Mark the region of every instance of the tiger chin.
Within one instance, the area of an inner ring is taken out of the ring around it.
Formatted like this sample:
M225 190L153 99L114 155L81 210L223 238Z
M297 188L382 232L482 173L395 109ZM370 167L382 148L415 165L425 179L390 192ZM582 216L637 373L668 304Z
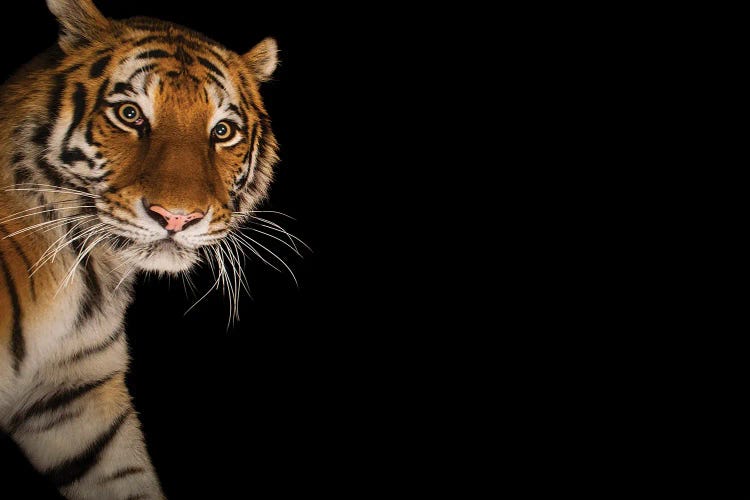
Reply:
M0 429L14 440L35 468L70 499L157 499L165 497L148 456L137 417L123 379L129 365L123 316L131 300L135 272L178 273L187 271L208 254L220 252L240 226L267 194L277 159L277 144L261 96L261 84L269 79L277 66L276 41L266 38L245 54L238 54L187 28L150 18L111 20L103 16L90 0L47 0L47 5L60 24L58 43L19 70L0 88Z

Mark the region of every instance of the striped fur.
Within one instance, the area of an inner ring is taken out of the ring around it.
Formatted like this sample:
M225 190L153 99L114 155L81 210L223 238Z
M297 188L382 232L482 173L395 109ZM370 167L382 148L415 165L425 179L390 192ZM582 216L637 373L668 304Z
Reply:
M275 139L259 93L259 84L269 78L276 65L276 43L268 38L242 56L191 30L154 19L107 20L89 0L46 0L62 27L57 45L21 69L3 86L0 100L0 226L0 428L17 442L34 466L71 499L164 498L144 444L137 417L123 380L129 364L123 318L131 298L133 269L172 274L185 271L199 261L199 249L213 247L231 234L267 193L277 159ZM180 232L169 231L149 207L156 206L175 214L201 213Z

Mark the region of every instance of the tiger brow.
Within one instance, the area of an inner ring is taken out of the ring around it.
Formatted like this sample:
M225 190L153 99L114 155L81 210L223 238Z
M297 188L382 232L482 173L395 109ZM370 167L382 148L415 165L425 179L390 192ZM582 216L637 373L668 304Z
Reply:
M214 49L224 49L213 43L201 42L190 40L181 35L171 36L164 34L146 36L139 40L132 41L134 47L139 47L151 43L161 43L182 45L189 49L205 53L212 56L224 66L228 66L227 60Z
M165 58L174 57L174 55L166 51L159 49L152 49L154 50L149 50L141 53L135 56L134 59L148 59Z
M213 73L225 80L227 79L224 73L215 65L206 59L202 57L198 56L197 59L199 63Z
M152 63L141 67L133 72L127 80L127 83L130 84L134 78L142 74L145 74L158 67L158 64Z
M108 94L108 96L121 95L127 95L135 93L135 89L129 83L125 82L119 82L114 85L113 91Z

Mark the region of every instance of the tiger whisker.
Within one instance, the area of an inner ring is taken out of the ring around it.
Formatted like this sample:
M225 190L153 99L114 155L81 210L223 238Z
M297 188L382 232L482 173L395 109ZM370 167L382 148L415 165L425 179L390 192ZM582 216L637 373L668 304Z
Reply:
M96 218L96 215L83 215L79 216L71 216L69 220L67 219L61 219L57 220L58 224L52 227L42 229L41 232L48 232L65 225L69 222L83 218L88 219L92 218Z
M109 276L117 270L126 265L128 265L136 261L138 257L132 257L125 259L123 262L116 266L108 272L105 276ZM111 245L110 248L112 248Z
M251 210L248 212L233 212L233 214L242 215L250 215L254 213L269 213L281 215L288 218L292 220L297 220L295 218L289 215L279 211L267 210Z
M275 253L260 243L243 233L240 232L235 234L242 239L246 238L260 247L265 250L280 262L287 270L290 274L294 281L297 287L299 287L299 284L293 272L289 266Z
M136 269L135 265L126 272L118 282L114 289L116 291L126 279L126 278L136 270ZM126 263L130 263L135 262L136 258L132 258L127 260Z
M226 257L234 274L234 279L231 279L228 272L226 272L226 280L225 282L229 299L229 317L227 325L227 329L229 329L233 319L238 315L237 304L238 300L237 289L237 274L234 268L234 264L230 255L228 255L228 251L224 248L226 241L223 239L217 247L221 256L222 263L224 262L224 258ZM226 266L224 266L224 267L226 271Z
M43 214L44 213L56 212L65 210L69 210L81 208L96 208L92 205L77 205L75 206L65 207L49 209L34 213L24 215L2 220L3 223L34 216Z
M30 208L13 213L6 216L1 219L0 218L0 222L6 222L6 220L19 215L36 210L48 208L51 205L70 203L81 203L81 199L72 199L70 200L64 200L60 201L50 202ZM62 208L68 208L66 207L59 207ZM31 215L37 215L36 214Z
M75 241L91 234L103 227L103 223L98 223L84 230L72 239L61 242L63 240L80 226L86 223L85 220L77 223L73 226L65 233L48 247L42 257L49 252L53 262L56 255L64 248Z
M262 218L254 216L250 216L253 219L259 220L273 227L276 231L281 232L305 246L308 250L312 252L312 248L300 238L289 232L284 228L278 224L272 221ZM270 228L264 224L258 223L253 220L248 221L248 223L264 226L265 227Z
M70 230L64 234L49 246L36 263L32 266L33 272L29 275L32 276L45 264L49 261L53 262L60 251L75 241L88 235L89 236L102 227L103 223L96 224L74 238L61 243L59 242L64 239L79 226L87 221L81 221L70 228Z
M80 264L90 253L96 246L100 242L109 237L109 233L99 237L90 245L87 248L86 245L93 234L89 234L89 236L85 239L81 249L78 254L78 255L70 269L58 288L55 296L64 288L68 286L72 280L76 270Z
M80 195L85 196L96 198L100 198L102 196L83 191L74 189L62 186L57 186L48 184L26 183L20 183L7 186L3 189L7 191L9 190L30 189L29 186L40 186L44 188L48 188L53 190L50 192L61 192Z
M280 230L271 226L251 220L245 220L237 226L238 229L243 227L244 224L250 224L280 233L286 237L291 245L292 245L294 250L299 254L299 250L293 238L290 237L289 233L283 230Z
M238 238L237 240L239 244L250 250L255 255L263 262L270 267L279 272L283 271L271 263L266 259L248 242L242 239ZM236 233L231 235L236 237Z
M298 250L295 246L291 245L285 241L280 238L257 229L247 227L244 229L247 229L264 235L274 239L280 242L289 248L297 255L300 257L302 257Z
M97 217L94 215L79 215L75 216L71 216L35 224L32 225L9 234L2 239L9 238L31 231L32 233L42 230L45 225L55 224L55 226L50 228L44 228L45 231L48 231L72 221L82 218L88 218Z
M235 252L237 256L237 260L238 268L242 274L243 280L242 285L246 292L251 295L247 281L246 273L245 275L244 271L244 267L242 264L244 263L246 256L239 245L235 236L230 234L230 236L228 239L232 244L235 249ZM239 261L241 255L243 263Z
M203 300L215 289L218 287L219 283L219 278L216 279L216 280L209 290L202 296L192 305L184 312L184 316L186 315L194 308Z
M235 296L234 300L235 304L235 316L236 320L239 320L239 301L241 288L244 288L249 294L246 278L240 259L240 255L241 253L236 243L233 239L228 239L226 245L229 255L233 265L232 266L235 277Z
M44 193L74 194L81 196L92 198L100 198L100 196L88 193L75 191L71 190L51 189L43 189L21 188L7 188L3 191L26 191Z

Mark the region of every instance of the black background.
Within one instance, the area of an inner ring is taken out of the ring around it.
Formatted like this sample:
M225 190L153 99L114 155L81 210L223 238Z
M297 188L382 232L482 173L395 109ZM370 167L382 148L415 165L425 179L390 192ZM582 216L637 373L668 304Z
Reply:
M273 79L261 89L282 151L270 200L263 209L283 211L297 220L272 217L311 246L300 259L279 243L267 242L293 269L300 284L252 259L246 266L253 298L242 294L240 322L227 329L228 299L215 292L187 315L182 314L198 298L185 292L179 280L139 279L135 301L126 316L132 359L129 382L153 461L168 498L232 498L269 489L278 497L293 492L345 493L353 478L370 491L377 488L380 467L372 470L373 453L387 441L388 422L394 417L373 402L384 388L376 389L395 368L393 354L380 360L383 339L394 335L389 318L389 299L375 282L387 266L377 256L383 237L370 228L362 207L373 210L369 195L377 185L377 208L393 220L400 209L392 199L392 170L385 176L375 168L392 169L393 165L376 165L374 147L387 149L393 133L365 126L363 118L372 113L389 114L387 107L373 106L372 81L383 70L363 69L354 62L363 55L357 46L367 37L357 33L360 16L376 12L345 13L352 22L339 23L323 8L256 2L215 2L199 3L133 0L126 2L100 0L96 3L106 16L116 18L146 15L186 25L241 53L268 35L279 41L281 64ZM42 0L14 4L14 32L2 31L0 43L5 49L0 74L5 79L22 64L56 41L56 23ZM58 498L7 440L0 439L4 491L23 490L19 498ZM205 268L194 275L200 295L211 286L214 279Z

